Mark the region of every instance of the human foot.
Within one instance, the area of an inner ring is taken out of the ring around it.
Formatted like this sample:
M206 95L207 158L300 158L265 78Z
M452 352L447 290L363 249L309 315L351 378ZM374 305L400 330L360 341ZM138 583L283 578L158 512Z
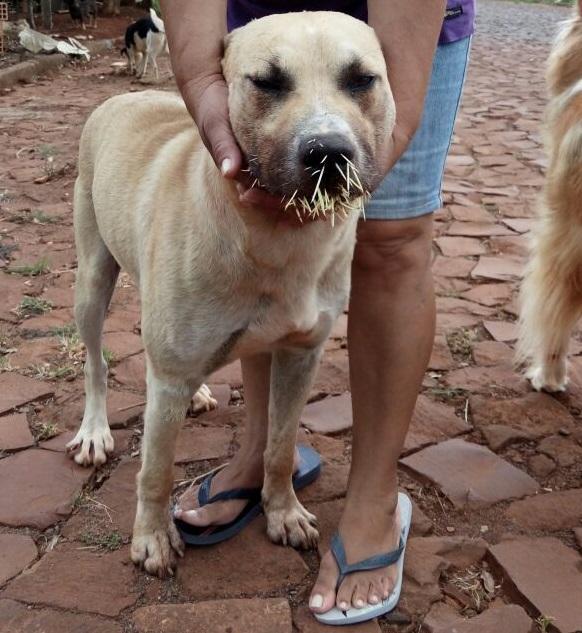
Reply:
M235 520L240 514L248 503L246 499L235 499L210 503L200 508L199 503L199 485L191 485L178 499L174 512L175 517L193 526L201 528L205 527L225 525ZM263 457L261 451L250 455L239 452L225 467L215 474L211 482L209 497L225 491L242 488L249 489L262 487L264 475ZM294 471L298 470L300 459L296 449L294 463Z
M340 571L331 549L322 559L318 578L311 593L309 604L312 611L317 614L323 614L335 607L343 612L353 609L360 610L370 605L377 606L387 600L393 592L399 581L399 565L395 563L387 567L365 571L350 573L345 576L336 592ZM398 550L403 532L402 526L407 519L403 517L403 503L393 512L386 511L387 505L376 502L360 503L358 508L353 504L346 509L340 522L339 531L345 547L347 563L353 564L378 555Z

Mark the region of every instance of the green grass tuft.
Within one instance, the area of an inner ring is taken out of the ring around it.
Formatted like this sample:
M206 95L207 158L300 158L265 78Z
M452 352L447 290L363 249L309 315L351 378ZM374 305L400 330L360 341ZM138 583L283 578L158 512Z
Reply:
M41 259L36 262L32 264L16 266L8 268L7 271L12 274L18 274L31 277L38 276L45 273L49 272L49 268L48 261L44 259Z
M85 545L110 551L114 551L120 548L123 544L123 536L116 530L103 534L94 532L89 530L82 533L79 538Z
M19 306L18 310L20 317L28 316L41 315L49 312L52 308L51 302L37 297L24 296Z

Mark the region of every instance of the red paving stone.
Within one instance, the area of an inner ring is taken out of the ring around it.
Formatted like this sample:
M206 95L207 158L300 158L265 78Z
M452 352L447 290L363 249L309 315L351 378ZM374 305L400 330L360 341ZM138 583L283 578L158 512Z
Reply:
M556 538L549 537L541 538L520 537L506 540L490 548L491 555L502 571L507 581L513 584L523 600L541 614L552 619L551 624L561 633L575 633L582 629L582 602L573 598L582 594L582 575L580 571L582 559L576 551L566 546Z
M456 365L452 355L445 336L441 335L435 337L435 339L431 356L428 367L429 370L436 370L445 371L451 369Z
M80 505L79 509L64 527L63 532L67 538L78 539L88 532L95 534L111 533L116 531L126 538L131 537L137 501L136 496L136 477L140 467L140 460L124 457L111 475L94 495L93 502L88 500Z
M92 469L78 466L64 454L45 450L30 449L0 460L0 523L14 527L27 526L44 529L68 516L72 511L74 502L84 485L92 475Z
M516 323L504 321L484 321L483 324L487 331L496 342L511 342L516 340L518 336L518 327Z
M329 398L325 398L319 401L307 405L302 414L301 419L303 426L316 433L335 433L349 429L352 425L352 407L350 394L347 393L340 396Z
M472 348L472 357L476 364L482 366L493 366L503 362L508 364L514 359L514 352L509 346L503 343L495 341L481 341L474 344Z
M540 485L528 475L497 456L485 447L458 439L453 439L422 450L402 459L401 463L418 475L437 483L456 507L470 506L485 507L501 501L519 498L536 493Z
M57 75L16 87L3 96L3 116L10 116L0 149L0 191L8 191L0 203L0 244L17 247L0 265L0 367L12 371L0 373L0 449L21 451L0 459L0 521L4 537L33 538L41 555L40 563L8 582L3 591L25 603L47 605L33 608L0 597L0 633L40 630L115 633L141 626L191 626L223 633L210 611L222 608L225 633L245 621L244 631L291 631L291 613L297 633L318 633L321 629L304 606L318 565L316 554L305 556L268 544L262 518L236 540L213 549L190 551L180 565L177 580L148 581L128 563L127 546L110 554L88 543L115 535L128 544L135 507L135 479L145 391L144 357L139 333L140 313L136 288L126 274L121 274L105 325L105 346L113 353L107 413L112 427L128 427L118 438L113 463L95 473L79 469L61 453L29 447L32 437L54 424L62 434L42 445L59 451L83 415L81 348L68 352L50 328L72 324L75 257L71 205L74 169L43 184L34 183L47 167L38 146L56 147L56 168L75 163L81 125L93 108L108 96L143 87L111 69L115 51L82 66L69 66ZM446 456L435 483L403 476L414 505L413 534L417 537L432 533L439 539L452 528L469 565L471 548L466 539L482 533L493 544L506 532L534 531L539 536L559 535L569 547L578 528L575 502L562 504L560 495L576 500L582 457L582 440L576 421L582 406L582 361L573 357L569 391L557 397L533 393L513 365L517 292L546 163L540 133L545 94L543 69L555 27L569 12L556 7L481 0L480 17L464 98L448 160L444 186L444 208L436 216L434 276L437 295L437 339L406 444L407 459L422 460L435 451ZM452 589L448 575L451 562L426 539L416 538L407 558L407 573L399 611L413 620L408 626L371 623L351 629L363 633L418 631L432 604L428 633L505 631L525 632L529 618L516 608L498 605L517 600L505 582L497 590L496 602L477 617L470 593ZM299 495L309 509L321 515L322 553L340 518L348 478L351 443L346 314L335 326L310 396L304 423L314 410L317 433L302 432L301 439L324 454L322 478ZM180 440L176 480L182 480L211 466L226 460L240 441L245 414L240 363L236 361L209 377L219 408L188 420ZM537 579L540 565L558 569L563 559L568 572L568 586L557 585L573 605L581 569L564 561L572 549L554 544L529 573ZM37 261L45 256L52 270L33 278L5 273L6 267ZM23 319L17 309L26 294L51 301L51 311ZM38 378L38 364L47 372L69 363L77 375L73 380ZM13 414L22 433L22 447L5 430ZM168 61L164 58L160 89L172 89ZM492 506L475 509L464 504L467 495ZM39 209L53 221L33 223L30 214ZM534 496L498 506L497 501L526 493ZM535 496L537 485L524 470L553 492ZM533 605L538 586L521 588ZM111 27L120 36L129 18L122 18ZM464 509L456 511L440 493L449 494ZM54 534L60 535L56 550L44 553ZM480 459L493 470L475 474ZM201 609L180 601L206 601ZM580 354L580 342L573 341L571 353ZM270 604L281 604L279 616L270 609ZM468 441L449 439L465 433ZM470 563L485 570L483 560ZM231 389L240 391L231 404ZM28 530L31 536L12 533Z
M418 449L470 431L472 427L456 414L454 408L432 400L424 395L420 395L417 400L409 432L404 442L404 452L408 453Z
M193 604L169 604L148 606L137 609L132 617L137 633L230 633L251 631L255 633L292 633L291 613L288 602L282 599L256 599L244 599L200 602Z
M248 528L231 540L210 548L187 549L177 574L183 593L191 599L198 601L219 597L223 598L244 595L286 590L303 582L308 572L307 567L298 553L290 548L283 548L273 544L267 539L265 518L258 518Z
M10 579L18 574L37 558L38 552L35 544L31 537L23 534L8 533L0 534L0 586Z
M34 443L34 439L30 431L25 413L6 416L0 418L0 450L8 451L30 447Z
M493 608L475 617L468 619L464 619L456 618L455 620L443 625L431 627L430 632L433 633L531 633L532 627L532 622L524 609L516 605L505 605L497 608Z
M139 596L134 587L134 568L128 561L128 552L126 548L110 553L99 553L73 548L53 550L45 555L38 564L34 566L28 574L24 574L12 581L2 595L30 604L39 604L66 609L73 609L108 616L117 616L124 609L134 604Z
M227 455L233 435L232 430L225 427L184 427L180 432L177 439L176 445L175 464L187 462L218 459Z
M470 404L471 418L474 424L480 428L492 425L500 424L524 431L532 438L540 438L557 433L561 430L574 430L576 422L565 406L547 394L541 393L529 393L523 397L498 400L475 395L470 397Z
M55 392L50 384L14 373L4 373L0 375L0 414L8 412L15 408L26 404L30 402L51 396Z
M79 614L60 611L45 608L37 609L31 609L25 605L15 601L6 599L0 599L0 633L122 633L123 629L121 625L113 621L85 613Z
M573 489L564 491L552 492L531 497L511 503L507 511L507 517L525 531L540 530L555 532L561 530L574 529L582 523L582 489Z

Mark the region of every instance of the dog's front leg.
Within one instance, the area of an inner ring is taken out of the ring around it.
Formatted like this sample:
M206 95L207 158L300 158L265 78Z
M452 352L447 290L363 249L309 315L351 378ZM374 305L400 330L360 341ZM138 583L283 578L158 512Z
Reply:
M147 398L142 449L142 467L138 476L138 502L133 534L131 553L132 560L145 568L147 572L160 576L172 575L176 560L174 554L183 555L183 544L171 518L169 504L173 481L173 467L176 439L195 387L185 382L175 382L154 375L154 371L148 363Z
M299 349L277 351L273 354L269 410L269 430L267 448L265 454L265 476L262 496L264 509L267 519L267 532L272 541L308 549L317 545L318 533L314 526L316 519L299 503L292 485L293 466L297 434L301 412L309 394L322 349L319 347L314 349Z

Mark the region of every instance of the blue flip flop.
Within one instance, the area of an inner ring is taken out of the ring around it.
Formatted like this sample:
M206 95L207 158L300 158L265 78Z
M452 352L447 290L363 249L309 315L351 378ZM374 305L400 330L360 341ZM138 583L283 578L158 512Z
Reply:
M198 499L200 507L216 502L236 499L247 500L247 503L239 515L231 522L227 524L202 527L194 526L178 518L174 519L177 528L184 541L187 545L198 546L212 545L230 539L241 531L253 520L262 513L261 496L261 488L238 488L218 493L210 497L212 480L216 472L207 476L199 486ZM310 447L305 445L299 445L298 449L300 460L299 468L292 477L293 486L296 491L305 487L314 481L319 475L321 471L321 459L318 453Z
M336 592L345 577L352 573L371 570L397 565L398 575L394 589L387 599L375 605L370 604L360 609L351 608L344 612L336 607L324 613L314 613L315 618L320 622L329 625L349 625L364 622L381 616L391 611L397 606L400 596L402 585L405 551L412 518L412 505L408 495L399 492L398 499L398 510L400 514L401 526L401 533L399 545L397 549L389 553L377 555L353 564L347 563L344 545L339 533L334 534L331 544L331 550L339 569L340 573L336 587Z

